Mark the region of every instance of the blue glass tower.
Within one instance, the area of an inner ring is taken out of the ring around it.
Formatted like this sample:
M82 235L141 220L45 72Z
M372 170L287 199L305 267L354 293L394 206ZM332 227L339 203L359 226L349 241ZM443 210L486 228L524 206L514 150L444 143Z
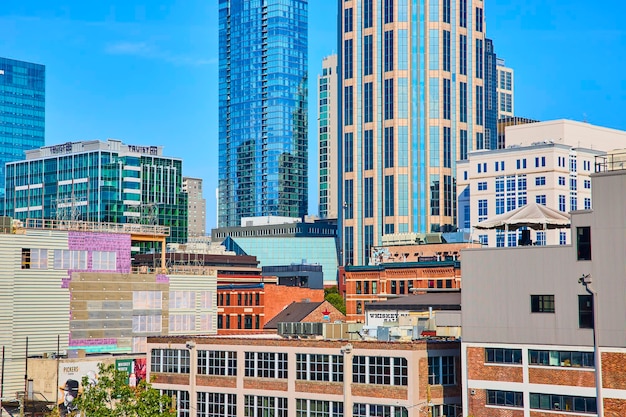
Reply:
M497 57L494 49L493 40L485 38L485 52L484 56L485 62L484 86L485 98L485 143L484 145L486 149L497 149L498 145L497 123L498 113L497 84L498 80L497 71Z
M5 191L5 163L25 159L24 151L44 146L45 124L45 67L42 65L14 60L0 57L0 201L4 201Z
M241 217L274 216L302 217L306 212L308 203L307 96L307 37L308 5L306 0L219 0L219 194L218 227L239 226Z

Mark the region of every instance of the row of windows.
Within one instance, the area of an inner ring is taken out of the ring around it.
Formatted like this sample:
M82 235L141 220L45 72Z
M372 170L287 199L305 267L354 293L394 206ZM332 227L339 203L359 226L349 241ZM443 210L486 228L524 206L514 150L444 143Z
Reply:
M296 354L296 379L300 380L315 381L343 382L343 377L344 367L343 356L337 355L307 354Z
M597 412L597 407L596 398L592 397L584 397L564 395L529 393L530 405L530 409L537 410L547 410L576 412L593 413ZM487 390L486 405L524 408L523 396L523 392L494 390Z
M260 295L257 291L256 293L236 293L237 302L237 306L260 306ZM231 299L235 297L235 294L231 293L218 293L218 306L232 306Z
M566 351L544 350L528 349L529 360L529 364L533 365L587 367L594 368L594 352ZM522 364L522 350L511 348L485 348L485 363L511 364Z
M68 269L87 270L87 265L88 251L54 250L53 269ZM48 269L48 250L36 248L22 248L21 259L21 269ZM91 270L108 271L115 271L117 262L117 252L107 251L91 251L92 263Z
M408 370L406 358L394 357L368 356L355 356L353 359L353 383L370 384L385 385L404 386L408 385Z
M217 317L217 323L218 329L260 329L260 315L240 314L235 315L225 314L219 314Z

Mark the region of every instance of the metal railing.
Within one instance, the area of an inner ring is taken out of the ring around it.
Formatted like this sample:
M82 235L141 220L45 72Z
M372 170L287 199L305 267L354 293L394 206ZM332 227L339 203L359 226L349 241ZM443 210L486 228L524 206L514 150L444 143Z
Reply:
M595 159L595 172L597 173L615 171L626 170L626 150L622 150L604 155L596 156Z
M42 219L37 219L29 218L24 221L24 228L29 229L52 230L60 230L109 233L130 234L138 234L165 237L170 236L170 229L168 226L125 223L93 222L70 220Z

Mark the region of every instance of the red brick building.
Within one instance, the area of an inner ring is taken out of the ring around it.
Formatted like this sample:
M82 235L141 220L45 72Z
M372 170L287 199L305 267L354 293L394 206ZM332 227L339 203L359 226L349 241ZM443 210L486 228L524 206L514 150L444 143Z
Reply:
M259 277L257 281L248 280L248 284L239 280L235 283L225 284L222 278L217 290L218 315L217 319L218 335L249 334L263 333L265 324L289 305L294 302L324 302L324 289L312 289L304 287L296 287L277 285L275 277Z
M461 287L461 279L460 262L455 260L392 263L368 266L346 266L343 275L345 281L346 317L347 322L365 322L365 304L405 295L417 293L421 290L434 289L456 289Z

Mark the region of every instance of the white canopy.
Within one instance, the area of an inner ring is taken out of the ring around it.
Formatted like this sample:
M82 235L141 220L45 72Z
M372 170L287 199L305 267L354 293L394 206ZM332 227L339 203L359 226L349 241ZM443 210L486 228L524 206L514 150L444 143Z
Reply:
M516 230L522 227L527 227L538 230L569 228L571 224L569 215L540 204L535 203L531 203L508 212L498 215L479 223L473 227L478 229Z

